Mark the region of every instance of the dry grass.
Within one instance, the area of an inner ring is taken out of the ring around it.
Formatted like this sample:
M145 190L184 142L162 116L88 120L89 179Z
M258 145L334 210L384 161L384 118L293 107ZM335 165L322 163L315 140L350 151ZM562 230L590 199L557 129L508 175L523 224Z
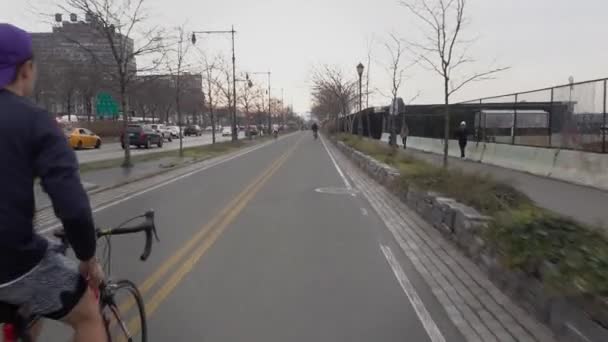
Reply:
M228 142L224 142L208 145L183 148L184 159L179 159L179 150L174 150L162 151L139 155L134 155L131 159L133 163L143 162L164 159L162 158L172 157L176 158L176 164L186 161L194 160L199 161L234 151L245 146L251 145L251 142L239 140L237 143ZM80 172L84 173L96 170L111 168L120 167L123 161L123 157L113 159L86 163L80 164ZM260 138L253 141L253 143L258 143L267 139Z
M499 182L487 175L465 173L458 170L447 170L429 163L409 157L399 150L376 141L351 135L342 134L337 137L350 146L356 149L398 169L401 174L401 185L405 190L411 186L424 190L433 191L455 199L476 209L485 214L491 215L499 211L532 206L532 201L525 195L507 184Z

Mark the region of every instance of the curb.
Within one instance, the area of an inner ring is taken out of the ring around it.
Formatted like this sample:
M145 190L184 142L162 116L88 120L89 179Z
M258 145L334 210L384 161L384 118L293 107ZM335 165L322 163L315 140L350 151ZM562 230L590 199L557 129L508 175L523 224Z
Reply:
M159 171L150 173L112 185L101 187L93 183L84 182L82 183L88 196L90 196L110 190L116 189L129 184L140 181L184 168L185 167L208 161L215 158L219 158L228 156L234 153L242 152L244 149L251 148L260 144L272 142L274 140L266 141L258 141L252 140L254 143L242 149L238 149L230 153L217 156L193 160L188 161ZM40 212L47 209L52 208L52 204L48 204L36 209L36 213ZM282 136L281 138L287 137L295 133L295 132Z

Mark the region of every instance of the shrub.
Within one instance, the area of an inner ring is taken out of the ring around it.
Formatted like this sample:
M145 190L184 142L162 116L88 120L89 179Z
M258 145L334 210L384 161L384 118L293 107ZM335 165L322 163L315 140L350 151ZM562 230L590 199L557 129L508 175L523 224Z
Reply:
M344 134L338 138L354 148L375 158L398 168L401 174L400 187L405 192L411 187L424 190L437 192L468 205L493 218L492 224L484 230L483 237L508 267L520 269L529 275L537 278L554 290L567 295L591 295L608 296L608 237L601 231L586 226L538 207L525 195L507 184L496 181L487 175L465 173L460 170L447 170L410 157L384 144L372 140Z
M602 232L585 227L571 220L546 211L542 209L530 207L530 208L504 212L496 216L494 222L484 233L486 240L496 247L502 256L503 261L510 267L521 269L531 275L538 277L553 288L569 294L593 294L608 295L608 240Z

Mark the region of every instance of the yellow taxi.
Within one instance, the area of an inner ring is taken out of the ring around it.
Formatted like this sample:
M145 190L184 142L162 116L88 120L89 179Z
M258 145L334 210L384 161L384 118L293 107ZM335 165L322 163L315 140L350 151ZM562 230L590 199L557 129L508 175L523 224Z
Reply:
M83 128L65 128L64 131L68 140L69 145L74 149L93 148L97 149L101 147L102 142L101 138L94 133L87 129Z

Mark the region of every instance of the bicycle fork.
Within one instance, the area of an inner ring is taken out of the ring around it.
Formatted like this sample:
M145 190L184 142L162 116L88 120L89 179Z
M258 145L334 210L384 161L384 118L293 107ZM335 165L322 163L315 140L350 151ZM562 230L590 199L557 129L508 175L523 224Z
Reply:
M114 322L118 322L120 328L126 338L128 342L133 342L133 337L124 321L121 316L114 299L113 295L106 295L102 297L102 303L110 309L115 319L113 322L112 318L108 314L102 311L102 317L107 328L107 333L110 334L111 328ZM106 287L106 291L111 291L112 289L108 288L112 285L108 285L108 287Z

